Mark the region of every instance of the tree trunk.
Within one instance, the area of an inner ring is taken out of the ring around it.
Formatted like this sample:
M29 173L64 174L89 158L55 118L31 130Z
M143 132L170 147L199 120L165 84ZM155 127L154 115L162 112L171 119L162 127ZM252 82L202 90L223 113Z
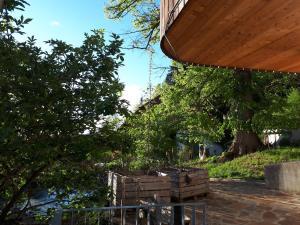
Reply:
M251 153L252 153L258 150L256 149L262 148L263 144L256 133L252 131L238 131L231 146L230 147L230 152L233 153L233 157L234 157Z
M252 129L252 119L254 115L254 110L251 106L254 102L253 94L254 94L252 87L252 73L249 71L236 70L234 74L235 77L238 82L237 100L236 109L240 126L235 135L233 142L230 147L229 152L231 152L233 157L255 152L256 151L263 146L263 144L257 134Z

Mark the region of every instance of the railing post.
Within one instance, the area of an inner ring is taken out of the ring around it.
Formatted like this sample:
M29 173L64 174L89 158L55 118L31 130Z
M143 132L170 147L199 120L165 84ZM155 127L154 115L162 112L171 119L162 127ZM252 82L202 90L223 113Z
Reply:
M170 225L174 225L174 208L172 205L171 210L170 221Z
M150 207L148 207L147 216L147 225L148 225L152 224L150 222L150 213L151 215L150 211Z
M203 205L203 212L202 221L202 225L206 225L206 205Z
M62 209L58 209L54 215L53 219L51 220L50 225L61 225L62 219L62 215L63 211Z
M112 210L110 208L109 213L109 224L112 225L113 224L112 221Z
M135 221L135 225L138 225L139 221L139 207L136 208Z
M196 213L195 206L193 206L192 209L192 225L196 225Z
M121 209L121 219L120 217L121 221L121 225L125 225L123 223L123 209L121 207L120 211Z
M182 216L184 217L183 213L184 215L184 213L182 209L182 206L178 205L174 206L174 225L184 225L184 223L182 223Z
M156 214L157 224L159 225L163 224L161 222L161 213L162 207L158 206L157 208L156 206Z
M124 225L126 225L126 207L124 210Z
M182 211L181 218L181 224L184 225L185 223L185 215L184 206L181 206L181 213Z
M126 225L126 208L121 208L121 223L122 225Z
M72 209L71 214L71 225L75 224L74 223L74 211Z

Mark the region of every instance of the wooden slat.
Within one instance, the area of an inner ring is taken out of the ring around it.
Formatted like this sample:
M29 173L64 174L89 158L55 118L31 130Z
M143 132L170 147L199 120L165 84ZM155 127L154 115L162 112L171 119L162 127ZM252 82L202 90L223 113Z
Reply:
M178 187L179 188L183 188L191 186L199 185L210 182L207 180L195 180L195 181L188 183L180 183Z
M202 188L204 189L195 190L187 192L180 193L180 197L181 199L188 198L192 197L197 196L208 193L209 191L209 189L207 188Z
M165 190L161 191L141 191L137 193L138 192L125 192L125 196L126 198L131 197L138 197L136 198L145 197L153 197L154 195L161 196L170 196L170 190Z
M208 179L208 173L206 172L198 172L200 173L196 173L184 175L180 175L179 180L179 182L186 182L186 180L190 180L191 181L199 179Z
M179 188L179 190L181 193L188 192L195 190L196 191L200 190L201 192L201 189L206 188L208 187L208 183L204 183L200 184L191 186L187 186L185 187Z
M194 180L193 182L187 183L180 183L178 188L181 189L183 189L187 187L200 185L204 184L208 184L209 182L209 180L208 179L204 180L203 179L201 180Z
M183 8L181 5L175 16L176 18L167 29L166 32L162 27L161 34L161 49L170 57L179 61L204 65L210 65L234 68L234 67L264 70L291 72L300 72L300 1L295 0L189 0ZM163 5L173 4L173 0L161 0L162 7L161 18L165 26L168 20L168 9ZM172 47L168 44L171 43Z
M139 188L139 190L165 190L165 189L168 190L171 188L171 184L170 182L166 183L167 182L163 182L158 184L156 183L140 183Z
M170 189L170 183L162 183L158 185L155 183L140 183L139 185L136 183L131 183L127 184L126 182L125 187L125 189L128 190L155 190Z
M155 177L147 176L149 177L142 176L144 177L140 177L136 178L136 182L137 181L141 183L151 183L153 182L157 183L164 182L169 182L170 180L170 178L168 177Z
M170 190L167 191L147 191L139 192L138 198L139 196L139 198L143 197L147 198L146 197L154 199L153 198L169 197L170 197L171 193L170 194Z

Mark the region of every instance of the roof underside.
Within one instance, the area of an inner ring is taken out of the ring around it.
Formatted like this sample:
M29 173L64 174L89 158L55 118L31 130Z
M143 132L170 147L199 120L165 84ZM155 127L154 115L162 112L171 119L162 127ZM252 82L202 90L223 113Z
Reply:
M184 62L205 65L210 65L234 68L246 68L263 70L291 72L300 72L300 0L189 0L172 22L162 34L161 46L164 52L173 59Z

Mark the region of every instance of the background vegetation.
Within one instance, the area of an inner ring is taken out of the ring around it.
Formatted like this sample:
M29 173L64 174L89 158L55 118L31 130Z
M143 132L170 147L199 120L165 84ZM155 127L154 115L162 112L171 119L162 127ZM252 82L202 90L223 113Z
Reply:
M209 143L217 143L223 146L227 153L223 156L226 160L267 148L263 143L263 139L266 134L274 132L281 133L300 127L300 114L298 108L300 104L299 97L299 77L273 73L253 73L251 83L248 87L251 91L253 99L247 102L242 100L244 91L232 70L195 67L187 67L177 64L176 70L171 71L172 82L166 82L156 88L153 99L160 99L154 105L149 99L132 115L126 120L127 140L132 140L128 150L136 157L134 163L142 167L156 167L160 165L173 165L182 153L177 149L180 142L192 151L194 145ZM243 119L244 109L249 109L251 113L251 118ZM239 141L237 150L231 149ZM259 145L252 145L254 141L259 141ZM238 136L243 131L243 138Z
M271 164L300 160L300 148L294 147L284 147L286 148L271 149L250 154L237 158L231 161L220 163L222 162L218 162L218 157L210 157L204 161L200 161L199 159L183 162L178 166L187 167L193 167L204 168L208 169L210 177L215 178L229 178L252 179L264 179L264 167Z

